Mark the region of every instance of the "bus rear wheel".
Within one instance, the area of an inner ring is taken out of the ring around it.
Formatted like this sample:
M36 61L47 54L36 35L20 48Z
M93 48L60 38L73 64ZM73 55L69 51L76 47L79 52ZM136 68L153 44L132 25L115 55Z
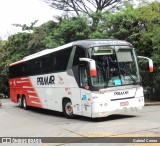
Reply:
M26 97L24 95L22 99L23 107L26 111L28 108L27 102L26 101Z
M73 109L71 101L69 99L65 99L63 102L63 112L66 117L70 119L74 117L73 113Z
M21 108L23 108L23 105L22 100L19 96L18 101L18 106Z

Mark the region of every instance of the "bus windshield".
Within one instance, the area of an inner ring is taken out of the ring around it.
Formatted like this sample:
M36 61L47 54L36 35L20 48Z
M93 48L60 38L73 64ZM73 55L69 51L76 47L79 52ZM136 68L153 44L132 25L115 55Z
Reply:
M91 77L91 80L92 86L99 87L105 87L118 86L125 85L136 84L140 82L139 70L138 69L137 61L134 49L132 47L128 46L96 46L98 47L93 47L89 49L90 54L89 52L91 58L94 59L96 63L97 75L96 77Z

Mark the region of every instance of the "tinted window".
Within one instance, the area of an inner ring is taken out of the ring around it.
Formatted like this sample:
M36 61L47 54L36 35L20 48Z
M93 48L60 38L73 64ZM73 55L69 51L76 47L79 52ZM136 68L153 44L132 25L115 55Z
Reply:
M79 58L84 58L85 57L85 53L84 49L78 46L76 48L73 64L73 66L79 65L81 62L80 63Z
M30 60L27 64L28 67L27 67L29 71L30 75L42 74L41 73L41 58L35 58L37 59Z
M73 48L67 48L69 49L60 50L62 51L55 52L55 57L56 57L55 61L56 65L55 70L58 71L63 71L67 69L67 67L70 56L72 49Z
M67 67L70 56L72 49L73 48L66 48L68 49L61 50L44 56L30 60L20 64L18 64L14 66L10 66L9 69L9 77L12 78L25 76L29 76L41 74L45 74L53 72L63 71L67 69Z
M15 66L10 66L9 69L9 77L11 78L16 77L21 75L22 71L21 72L22 67L22 64L19 64Z
M53 53L51 54L46 55L41 58L42 60L42 74L54 72L55 70L55 58Z

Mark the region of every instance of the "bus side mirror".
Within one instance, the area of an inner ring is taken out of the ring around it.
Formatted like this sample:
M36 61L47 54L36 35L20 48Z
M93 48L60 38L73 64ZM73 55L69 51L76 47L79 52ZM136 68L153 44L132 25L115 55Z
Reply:
M150 58L149 61L149 70L151 74L153 71L153 62Z
M89 62L90 69L90 73L91 77L96 77L97 76L96 65L95 61L93 59L85 58L79 58L80 62L81 61Z
M147 57L141 56L137 56L138 58L147 59L149 62L149 72L152 73L153 71L153 63L152 59L151 59Z

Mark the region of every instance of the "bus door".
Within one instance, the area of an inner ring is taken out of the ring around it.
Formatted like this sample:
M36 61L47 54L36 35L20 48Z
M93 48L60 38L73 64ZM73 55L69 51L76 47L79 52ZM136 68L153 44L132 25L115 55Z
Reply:
M85 67L80 67L80 94L82 106L82 111L84 116L87 116L91 117L91 91L89 89L88 79L87 68Z

